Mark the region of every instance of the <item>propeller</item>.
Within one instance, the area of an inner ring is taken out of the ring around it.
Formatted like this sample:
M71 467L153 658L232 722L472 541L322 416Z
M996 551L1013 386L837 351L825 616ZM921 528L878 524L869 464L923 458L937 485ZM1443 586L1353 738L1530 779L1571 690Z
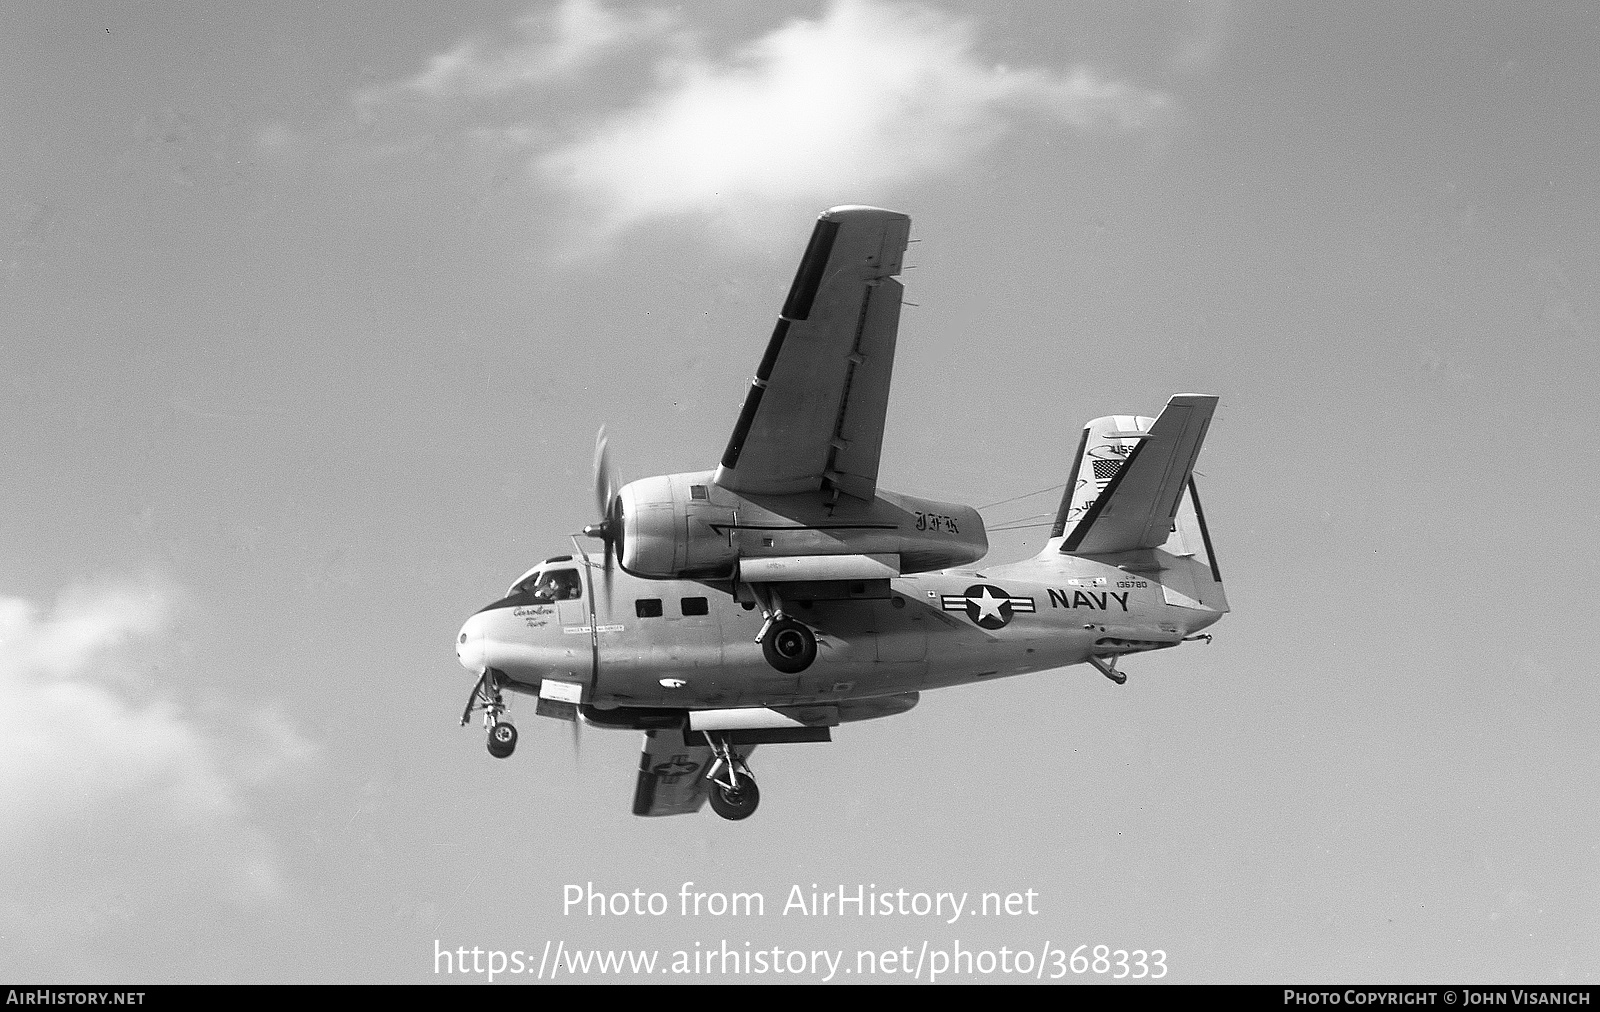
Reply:
M604 561L603 570L606 596L610 600L613 559L621 543L623 522L620 498L620 485L615 466L610 457L606 430L603 425L597 433L593 461L594 485L596 508L601 518L598 523L586 526L583 530L584 535L602 540L604 544Z
M604 543L603 584L607 603L611 601L613 565L615 557L620 554L623 532L623 517L620 496L621 487L616 468L610 457L606 430L603 425L597 432L593 460L595 504L600 518L598 523L585 526L582 532L585 536L600 539ZM581 753L583 718L581 712L572 724L571 743L575 760Z
M620 490L615 467L610 458L606 428L603 426L597 431L593 461L593 466L597 512L604 518L609 519L613 501Z

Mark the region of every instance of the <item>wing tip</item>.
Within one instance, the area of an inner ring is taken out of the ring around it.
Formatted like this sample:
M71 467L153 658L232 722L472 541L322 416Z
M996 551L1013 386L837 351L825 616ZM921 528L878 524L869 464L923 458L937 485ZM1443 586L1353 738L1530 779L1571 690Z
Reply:
M844 204L831 207L822 212L819 217L821 220L840 221L851 219L863 220L876 219L888 220L899 219L909 220L909 215L888 209L869 205Z

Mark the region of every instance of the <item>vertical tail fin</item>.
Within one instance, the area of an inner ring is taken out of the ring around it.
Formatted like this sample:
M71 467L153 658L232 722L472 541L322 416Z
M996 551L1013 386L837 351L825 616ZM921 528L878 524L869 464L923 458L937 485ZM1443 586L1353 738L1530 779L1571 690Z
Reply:
M1218 400L1215 396L1183 394L1173 396L1158 419L1124 414L1095 419L1086 426L1043 558L1059 554L1091 556L1134 572L1147 573L1160 582L1168 604L1217 611L1228 611L1221 577L1191 473Z
M1059 538L1073 531L1120 472L1124 463L1156 420L1145 416L1115 415L1095 419L1086 425L1051 532L1051 538Z
M1085 431L1083 446L1071 486L1064 497L1059 521L1064 537L1059 550L1068 554L1099 555L1159 547L1166 541L1218 399L1209 395L1175 394L1155 420L1126 416L1111 416L1092 421ZM1076 503L1081 515L1072 515Z

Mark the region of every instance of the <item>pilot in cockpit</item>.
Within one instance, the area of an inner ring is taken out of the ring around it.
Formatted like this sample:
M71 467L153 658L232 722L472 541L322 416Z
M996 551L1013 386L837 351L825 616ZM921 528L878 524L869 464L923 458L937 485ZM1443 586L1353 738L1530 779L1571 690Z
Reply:
M575 600L581 597L581 583L577 570L563 569L544 573L537 581L530 592L535 603L546 603L562 600Z

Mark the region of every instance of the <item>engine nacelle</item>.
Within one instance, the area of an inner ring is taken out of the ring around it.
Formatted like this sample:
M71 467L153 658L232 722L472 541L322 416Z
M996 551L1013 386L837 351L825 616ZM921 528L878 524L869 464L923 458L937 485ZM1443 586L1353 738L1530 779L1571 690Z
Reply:
M620 492L621 522L620 563L627 572L648 578L729 578L735 574L741 559L776 559L797 557L894 556L900 573L923 572L977 562L989 548L981 517L971 507L922 499L879 490L873 502L821 492L777 496L743 496L714 485L710 471L652 477L627 484Z

